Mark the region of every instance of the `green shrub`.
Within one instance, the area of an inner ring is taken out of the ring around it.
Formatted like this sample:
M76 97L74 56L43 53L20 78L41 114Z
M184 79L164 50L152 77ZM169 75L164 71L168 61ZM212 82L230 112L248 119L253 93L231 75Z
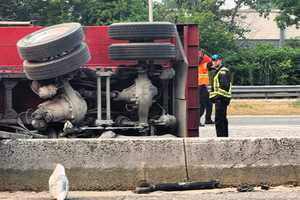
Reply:
M252 48L241 49L236 52L227 52L225 56L225 64L231 69L233 76L234 85L282 85L286 84L291 85L300 84L300 48L289 48L291 47L278 48L268 45L258 45Z

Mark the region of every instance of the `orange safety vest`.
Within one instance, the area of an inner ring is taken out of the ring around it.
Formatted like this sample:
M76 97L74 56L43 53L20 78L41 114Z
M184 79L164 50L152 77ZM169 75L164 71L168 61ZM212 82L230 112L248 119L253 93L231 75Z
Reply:
M209 78L207 66L207 63L200 63L198 66L198 83L199 87L201 85L206 85L206 87L209 83Z

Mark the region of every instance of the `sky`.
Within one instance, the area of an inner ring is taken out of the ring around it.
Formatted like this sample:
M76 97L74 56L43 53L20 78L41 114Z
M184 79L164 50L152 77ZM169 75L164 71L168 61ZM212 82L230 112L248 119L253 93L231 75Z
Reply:
M225 5L221 7L224 8L229 9L234 7L235 5L234 0L226 0L225 3Z

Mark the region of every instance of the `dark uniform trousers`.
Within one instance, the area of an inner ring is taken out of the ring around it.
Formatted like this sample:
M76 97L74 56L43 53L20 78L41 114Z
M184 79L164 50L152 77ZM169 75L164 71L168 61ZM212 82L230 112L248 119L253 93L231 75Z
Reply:
M215 103L215 125L216 129L217 137L228 137L228 126L227 113L227 109L228 103L226 100L222 99L217 99Z
M216 129L217 137L228 137L228 129L227 110L227 106L229 105L231 97L231 83L229 71L227 68L219 66L216 71L216 73L213 78L212 87L212 91L210 95L210 98L213 103L215 103L215 125Z
M206 122L211 121L212 108L212 104L209 99L209 93L206 85L201 85L199 89L200 109L200 118L204 113L206 110L205 119Z

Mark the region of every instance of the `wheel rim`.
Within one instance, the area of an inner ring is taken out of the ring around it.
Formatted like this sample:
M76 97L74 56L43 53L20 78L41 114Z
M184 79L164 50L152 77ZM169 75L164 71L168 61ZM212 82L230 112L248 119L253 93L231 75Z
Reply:
M70 28L68 27L57 27L57 28L46 30L32 36L30 36L27 38L26 38L24 42L28 44L33 44L43 42L45 42L57 37L59 37L65 34Z
M56 40L69 33L73 33L70 30L74 29L74 31L78 29L81 25L76 23L69 23L71 24L66 24L54 25L54 26L42 29L27 36L26 36L18 42L18 46L34 46L39 44L48 42L54 40Z

